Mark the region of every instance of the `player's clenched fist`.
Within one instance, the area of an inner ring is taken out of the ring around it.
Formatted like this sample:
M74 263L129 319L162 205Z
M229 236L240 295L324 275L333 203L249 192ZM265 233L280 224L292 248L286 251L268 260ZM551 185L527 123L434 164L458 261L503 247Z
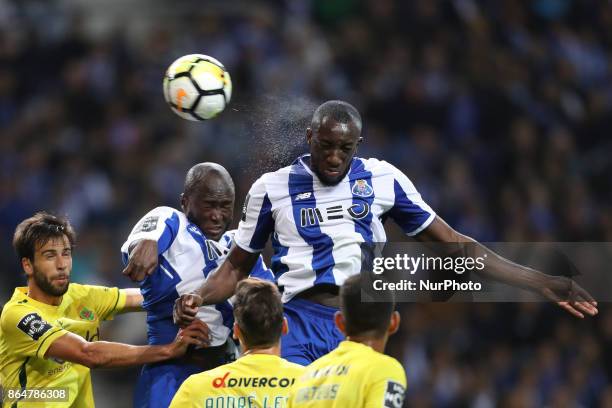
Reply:
M173 357L180 357L185 353L189 345L193 345L199 347L206 347L210 344L209 330L208 326L199 319L195 319L191 324L184 328L179 329L175 341L171 344Z
M195 318L199 308L202 304L203 300L201 296L192 293L182 295L177 299L176 299L173 311L173 322L181 327L185 327L197 319Z
M137 282L144 280L148 276L152 274L156 269L158 265L158 251L157 242L153 240L143 240L138 240L134 248L130 250L129 261L122 274L129 277L132 281Z

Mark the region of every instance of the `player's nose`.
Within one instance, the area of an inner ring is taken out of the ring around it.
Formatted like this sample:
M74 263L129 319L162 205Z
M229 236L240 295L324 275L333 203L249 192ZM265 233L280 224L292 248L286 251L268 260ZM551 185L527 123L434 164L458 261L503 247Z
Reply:
M210 219L213 221L217 221L221 219L221 210L219 209L212 209L210 212Z
M67 268L68 266L68 260L66 259L62 256L58 256L56 259L56 268L60 270L63 270Z
M340 151L333 151L327 156L326 161L326 162L328 166L333 168L337 168L341 166L343 162Z

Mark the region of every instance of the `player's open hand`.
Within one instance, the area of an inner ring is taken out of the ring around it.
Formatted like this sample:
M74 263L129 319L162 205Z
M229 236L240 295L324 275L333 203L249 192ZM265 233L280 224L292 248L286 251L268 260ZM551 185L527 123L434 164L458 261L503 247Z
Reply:
M173 357L180 357L185 353L189 345L193 345L197 347L207 347L210 343L210 333L209 328L206 323L205 323L199 319L195 319L191 324L184 328L179 329L172 348Z
M196 315L200 306L202 305L203 300L201 296L193 293L181 295L178 299L176 299L173 311L173 322L181 327L186 327L196 320Z
M593 316L598 314L597 303L588 292L578 285L574 280L563 277L551 277L541 289L541 293L547 298L555 303L573 315L580 318L584 318L584 313Z
M135 282L140 282L150 275L156 270L158 263L158 253L157 242L153 240L143 240L138 241L135 247L131 250L128 264L122 272L122 274L128 277Z

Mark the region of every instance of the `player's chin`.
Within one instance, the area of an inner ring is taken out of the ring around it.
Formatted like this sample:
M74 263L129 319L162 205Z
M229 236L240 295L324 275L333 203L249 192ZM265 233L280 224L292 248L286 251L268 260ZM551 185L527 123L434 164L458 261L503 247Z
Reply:
M67 292L69 285L70 282L68 280L63 283L56 283L52 284L52 295L55 296L61 296L65 294Z

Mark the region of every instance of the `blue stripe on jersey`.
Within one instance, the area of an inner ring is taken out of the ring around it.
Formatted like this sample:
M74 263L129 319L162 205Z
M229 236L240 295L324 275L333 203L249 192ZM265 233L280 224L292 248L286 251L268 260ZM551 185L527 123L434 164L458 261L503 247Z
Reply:
M395 200L394 205L389 212L389 215L402 229L407 234L411 233L417 229L432 215L416 204L415 204L407 197L406 193L402 188L398 181L394 179L394 184Z
M267 194L265 194L259 214L256 226L251 240L249 244L250 248L257 250L263 249L270 235L274 229L274 220L271 213L271 203Z
M166 225L164 230L162 234L158 240L158 255L160 255L170 248L175 239L178 234L179 227L180 223L178 215L176 212L173 212L172 216L164 221Z
M271 270L264 267L265 265L263 259L260 254L256 263L250 272L249 277L252 277L272 282L275 282L274 276Z
M359 214L367 213L363 218L353 217L355 227L355 231L361 234L365 242L373 242L373 233L371 228L372 216L372 205L374 201L375 195L373 191L372 180L372 172L366 171L363 162L359 159L354 159L351 168L349 175L350 187L353 195L351 208L354 213ZM354 193L353 190L357 180L363 180L372 190L372 194L367 197L360 196Z
M272 244L274 252L273 256L271 258L271 268L273 272L276 279L277 279L290 269L288 266L282 262L282 257L287 256L289 248L286 246L284 246L280 243L276 234L273 234L272 239Z
M143 308L155 318L159 318L161 314L171 314L172 307L168 308L164 306L167 302L173 302L178 296L175 287L181 281L180 277L164 256L160 255L158 258L158 266L157 270L142 281L140 285L140 289L144 299L143 304Z
M147 332L148 344L153 345L160 345L172 343L174 340L178 331L178 326L174 325L173 320L171 315L169 316L157 318L149 313L147 314ZM173 300L169 306L171 311L174 303Z
M221 313L223 321L223 325L231 330L233 328L234 320L233 312L233 308L227 300L215 305L215 309Z
M203 271L204 276L208 278L208 274L218 266L218 256L213 259L209 258L208 248L206 244L206 239L204 235L199 228L195 224L191 223L187 226L187 230L194 240L199 244L202 251L205 264Z
M313 181L313 177L297 164L292 167L289 177L288 187L291 198L294 221L297 231L304 241L313 248L312 263L312 267L316 274L314 285L325 283L336 284L332 271L335 264L332 251L334 246L332 239L326 234L323 234L317 222L309 226L301 226L301 209L316 208L316 198L314 194ZM303 193L311 192L310 198L297 201L297 195Z

